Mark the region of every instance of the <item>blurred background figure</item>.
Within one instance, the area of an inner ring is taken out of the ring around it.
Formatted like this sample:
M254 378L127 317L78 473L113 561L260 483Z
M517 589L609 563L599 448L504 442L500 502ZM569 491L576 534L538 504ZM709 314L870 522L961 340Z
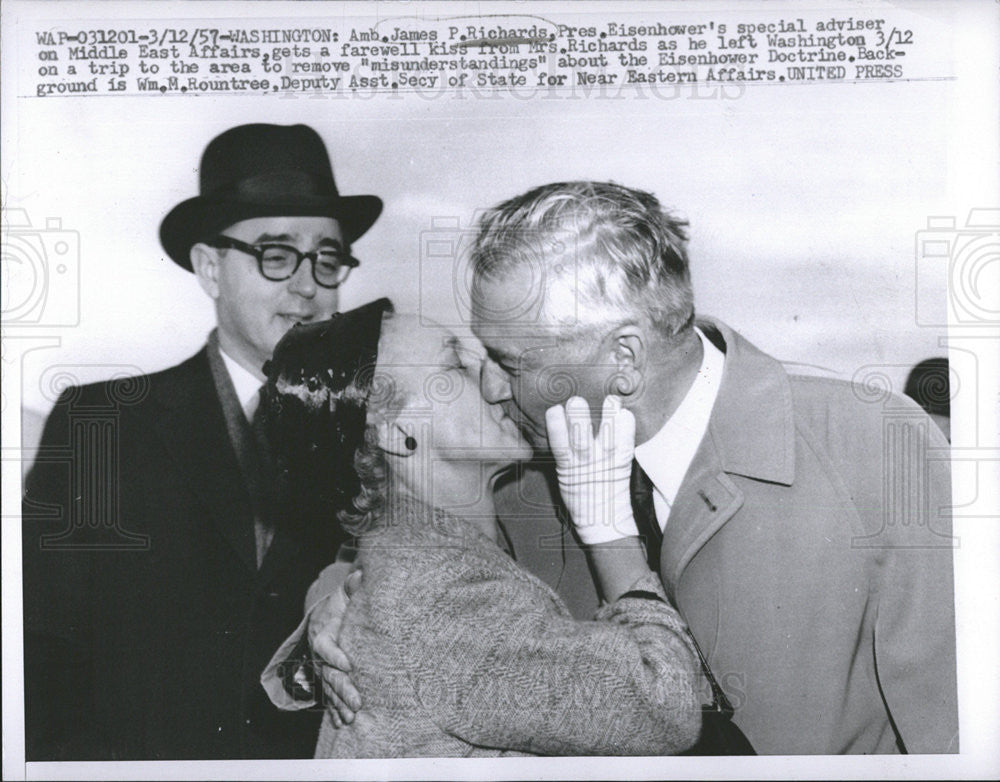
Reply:
M928 358L916 364L910 372L906 382L904 393L920 405L941 429L950 443L950 405L951 397L948 358Z

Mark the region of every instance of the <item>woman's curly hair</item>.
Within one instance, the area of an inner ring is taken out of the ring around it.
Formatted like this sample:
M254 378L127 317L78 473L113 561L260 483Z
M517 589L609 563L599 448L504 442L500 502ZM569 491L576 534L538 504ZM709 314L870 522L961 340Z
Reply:
M385 508L387 491L387 465L384 453L378 444L378 429L374 425L366 424L363 441L354 453L354 469L357 474L359 486L358 492L351 501L351 506L337 512L336 517L344 531L353 536L358 536L371 529L381 516Z

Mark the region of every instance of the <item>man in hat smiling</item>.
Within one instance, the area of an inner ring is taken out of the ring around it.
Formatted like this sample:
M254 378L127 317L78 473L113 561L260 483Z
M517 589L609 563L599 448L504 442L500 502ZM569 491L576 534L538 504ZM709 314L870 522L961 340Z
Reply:
M272 707L259 686L259 675L274 649L299 622L306 589L333 554L336 541L307 538L305 530L283 525L269 458L255 417L265 362L284 333L296 323L326 319L338 310L338 289L356 265L351 246L376 220L383 204L376 196L340 196L323 140L310 127L255 124L232 128L210 142L200 162L200 195L180 203L163 220L159 236L170 259L193 274L214 303L217 324L203 349L180 365L155 374L66 389L47 422L37 462L26 482L23 513L27 760L310 757L313 752L320 712L280 713ZM96 412L111 426L98 436L81 422Z

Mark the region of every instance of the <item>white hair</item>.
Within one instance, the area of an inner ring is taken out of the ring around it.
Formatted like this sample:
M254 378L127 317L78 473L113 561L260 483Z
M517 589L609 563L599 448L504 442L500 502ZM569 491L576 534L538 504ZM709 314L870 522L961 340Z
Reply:
M686 222L667 213L652 194L611 183L581 181L547 184L504 202L483 214L471 256L475 276L484 279L498 279L516 268L529 269L538 302L538 315L542 321L568 332L620 320L625 316L644 317L669 337L680 333L693 325L694 308L686 248Z

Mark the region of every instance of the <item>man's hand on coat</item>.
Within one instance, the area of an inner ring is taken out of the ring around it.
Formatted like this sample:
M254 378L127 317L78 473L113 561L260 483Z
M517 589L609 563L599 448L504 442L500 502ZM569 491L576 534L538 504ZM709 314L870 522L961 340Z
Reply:
M360 586L362 578L361 569L356 569L349 574L342 585L325 598L311 611L308 629L310 645L314 656L317 660L322 677L326 708L329 710L333 724L338 728L353 721L356 713L361 707L361 698L349 675L352 667L350 661L338 644L338 637L349 599Z

